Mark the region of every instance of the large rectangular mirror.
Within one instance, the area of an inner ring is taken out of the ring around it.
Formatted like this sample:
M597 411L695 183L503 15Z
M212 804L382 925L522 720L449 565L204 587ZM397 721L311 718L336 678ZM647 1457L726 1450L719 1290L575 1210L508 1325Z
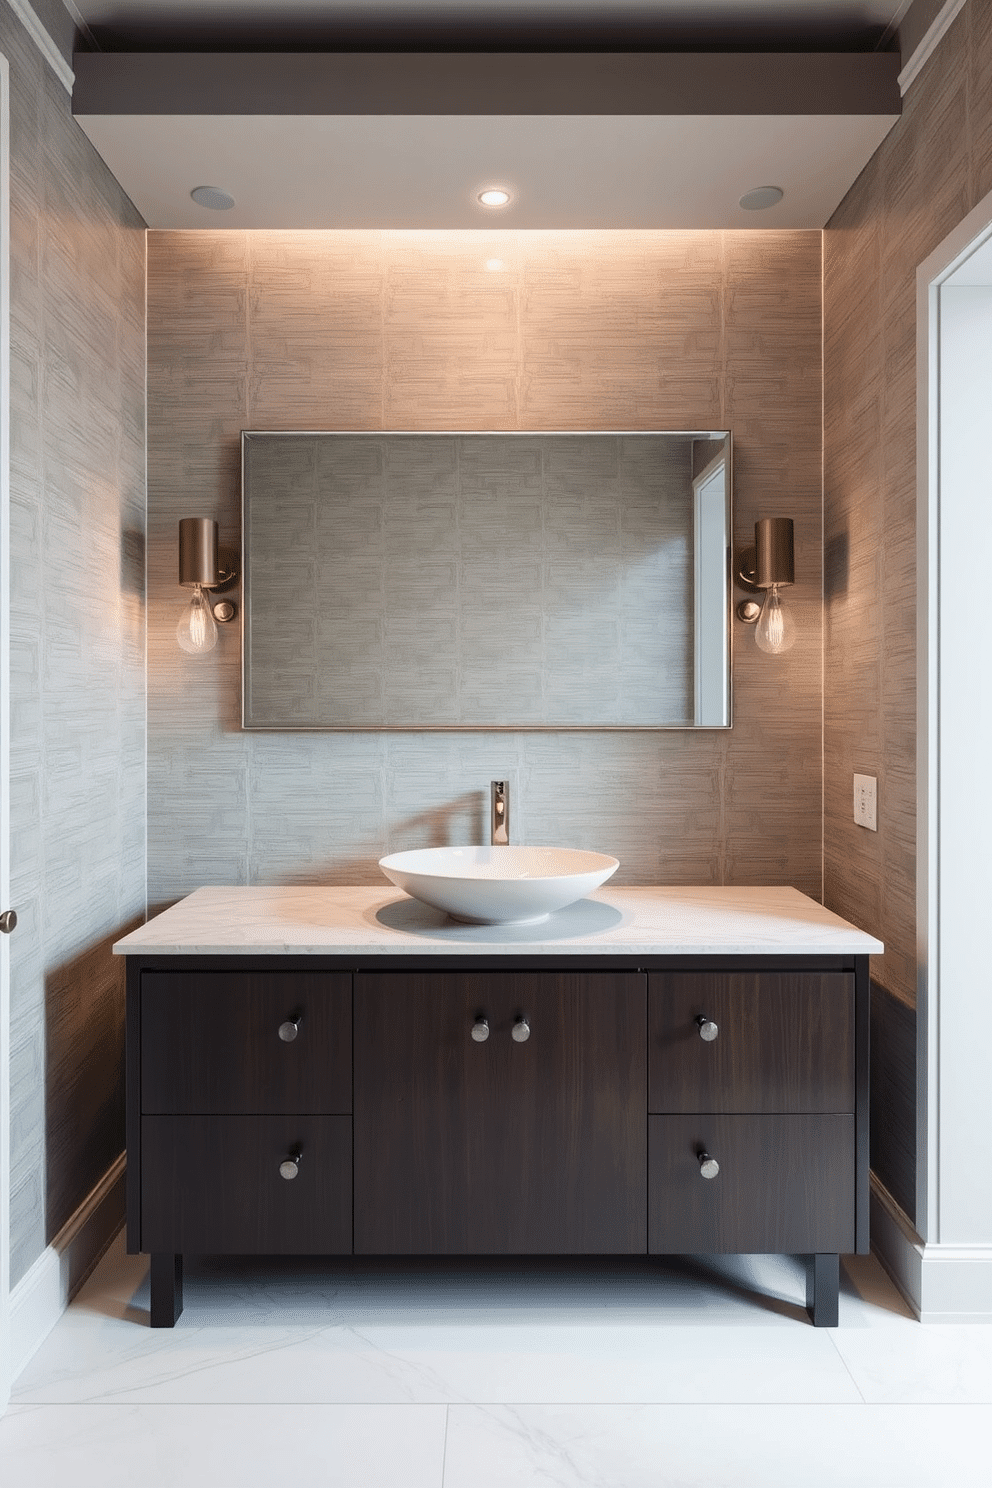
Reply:
M728 431L589 433L282 433L247 431L242 436L243 508L243 726L249 730L343 730L651 729L730 726L729 605L731 518L731 443Z

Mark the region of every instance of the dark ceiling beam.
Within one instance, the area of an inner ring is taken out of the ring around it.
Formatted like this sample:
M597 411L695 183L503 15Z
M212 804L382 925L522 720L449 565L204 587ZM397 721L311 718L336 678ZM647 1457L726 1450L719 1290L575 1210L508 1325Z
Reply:
M314 53L79 53L74 56L73 112L78 115L429 115L587 115L893 115L901 113L898 53L614 53L479 53Z

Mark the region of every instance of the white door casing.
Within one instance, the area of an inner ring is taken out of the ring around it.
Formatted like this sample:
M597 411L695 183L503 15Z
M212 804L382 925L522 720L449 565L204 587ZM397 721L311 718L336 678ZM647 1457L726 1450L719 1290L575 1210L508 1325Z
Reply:
M6 58L0 54L0 910L10 907L9 814L9 593L10 435L9 234L9 66ZM0 1413L7 1407L11 1382L10 1309L10 960L8 936L0 934Z

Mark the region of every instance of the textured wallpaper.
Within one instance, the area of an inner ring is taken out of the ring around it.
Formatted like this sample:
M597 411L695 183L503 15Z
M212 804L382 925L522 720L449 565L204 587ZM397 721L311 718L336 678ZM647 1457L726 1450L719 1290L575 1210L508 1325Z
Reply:
M872 1166L911 1218L915 1212L916 1002L917 962L916 925L916 267L992 187L992 3L970 0L906 94L903 115L829 223L824 242L825 480L825 901L830 907L886 941L885 956L874 959ZM851 809L853 771L878 777L879 829L875 834L854 826Z
M0 44L11 67L11 843L12 899L20 920L11 940L12 1282L16 1283L123 1150L123 976L109 942L142 915L145 888L144 687L144 225L69 115L69 99L5 5L0 4Z
M791 883L818 897L821 889L821 238L819 232L323 233L153 232L149 234L149 900L153 909L203 884L266 882L379 882L378 856L401 847L478 840L487 820L489 780L510 778L517 840L599 849L618 856L622 882ZM702 733L244 733L240 728L239 635L228 626L213 653L195 659L179 651L173 632L185 598L176 581L178 520L186 514L215 517L225 546L239 536L239 432L244 430L731 429L734 435L737 533L750 542L757 516L790 515L796 520L798 646L785 657L771 658L754 648L753 631L734 626L734 729Z

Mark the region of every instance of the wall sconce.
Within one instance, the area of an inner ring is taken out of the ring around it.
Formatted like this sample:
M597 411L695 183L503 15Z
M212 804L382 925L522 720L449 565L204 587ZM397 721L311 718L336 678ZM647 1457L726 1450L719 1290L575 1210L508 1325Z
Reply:
M794 583L794 526L792 518L760 519L755 525L755 546L742 552L738 566L737 583L750 592L764 592L764 600L760 605L753 599L743 600L737 607L738 619L747 624L756 624L755 640L758 647L767 653L778 654L789 649L795 641L795 625L787 610L783 608L779 589Z
M228 623L235 617L236 607L229 599L213 604L212 595L205 596L203 590L222 590L236 582L237 574L231 555L218 553L218 524L210 519L186 518L179 522L179 585L193 588L192 597L176 628L177 642L186 653L197 655L213 650L217 639L217 623Z

